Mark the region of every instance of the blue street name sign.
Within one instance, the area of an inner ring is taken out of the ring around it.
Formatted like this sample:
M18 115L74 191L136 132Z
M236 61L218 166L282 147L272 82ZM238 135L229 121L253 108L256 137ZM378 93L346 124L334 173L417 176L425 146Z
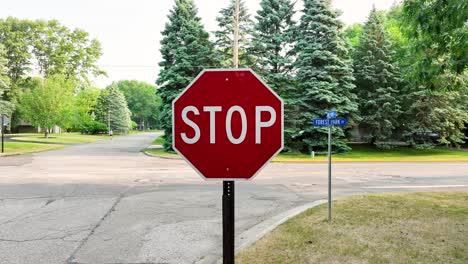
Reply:
M313 119L313 125L316 126L345 126L347 123L347 119L345 118L341 118L327 119L315 118L317 119Z
M335 119L337 116L336 110L331 110L333 111L328 111L327 114L327 119Z

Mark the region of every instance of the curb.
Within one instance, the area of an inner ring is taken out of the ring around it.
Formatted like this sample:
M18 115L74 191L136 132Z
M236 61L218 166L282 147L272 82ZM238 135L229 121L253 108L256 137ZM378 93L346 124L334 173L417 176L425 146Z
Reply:
M25 155L23 154L18 153L14 153L12 154L0 154L0 158L5 157L9 157L14 156ZM26 152L25 154L27 154Z
M238 245L235 249L237 252L244 249L248 247L263 237L288 220L309 209L323 204L327 203L327 200L318 200L313 202L305 204L289 210L273 217L258 224L245 231L238 236L238 240L236 241Z
M143 153L144 154L150 157L154 157L163 159L176 160L182 160L182 158L176 157L171 157L159 155L153 154L146 151L142 151Z
M237 253L242 250L250 246L263 237L288 220L311 208L327 203L327 200L316 200L316 201L299 206L277 215L271 218L257 224L247 230L236 236L235 243L236 244L235 251ZM193 263L200 264L213 264L211 263L222 264L222 256L216 255L207 255L196 261Z

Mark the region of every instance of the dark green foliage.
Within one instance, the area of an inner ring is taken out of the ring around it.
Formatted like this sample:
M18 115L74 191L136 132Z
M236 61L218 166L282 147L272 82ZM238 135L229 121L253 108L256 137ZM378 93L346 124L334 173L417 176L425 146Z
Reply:
M156 94L157 88L153 85L144 82L133 80L126 80L117 82L118 89L124 94L129 108L132 113L131 119L136 123L137 123L137 127L141 130L158 127L157 126L159 114L159 108L161 105L161 98Z
M172 149L172 102L178 95L204 68L208 68L212 66L212 61L213 45L209 40L209 35L204 29L200 19L197 14L197 9L193 0L176 0L174 8L170 12L164 31L162 32L161 49L160 49L163 61L159 63L161 69L157 81L159 87L158 92L162 100L162 104L160 112L160 126L164 130L167 139L164 146L166 150Z
M399 72L398 68L394 65L392 57L393 55L392 46L387 33L384 27L384 17L373 8L363 28L363 32L359 39L359 43L354 54L354 73L356 80L356 84L360 113L362 120L359 126L364 129L368 134L368 138L371 143L379 141L388 141L391 137L393 132L398 126L398 118L401 114L398 89L400 81Z
M87 121L81 124L79 130L82 134L94 134L92 135L98 134L102 134L107 132L108 130L108 128L106 124L97 121L89 120L91 121Z
M96 108L95 113L96 117L96 121L106 124L110 124L110 130L116 133L126 134L130 131L131 127L131 121L130 117L131 113L127 106L127 103L123 94L119 90L116 84L114 83L109 85L106 89L102 91L97 100Z
M284 101L285 115L285 139L287 148L291 148L291 129L294 125L292 122L297 114L297 109L296 105L297 99L289 95L294 95L294 86L292 69L293 55L291 50L294 42L294 28L295 24L292 18L294 15L294 4L289 0L262 0L260 4L261 9L257 11L256 19L257 21L254 28L251 49L248 51L256 57L255 63L252 67L264 80Z
M405 125L405 133L409 138L408 142L412 144L430 144L425 142L417 142L418 135L430 133L437 133L440 137L439 142L446 145L459 146L464 143L465 136L463 132L468 122L468 89L466 83L468 40L467 42L468 30L466 22L468 18L468 2L455 0L437 0L433 1L423 0L406 0L403 4L403 10L401 14L403 27L403 31L408 39L409 46L411 53L408 57L405 70L406 74L407 86L405 91L406 99L404 103L407 109L404 121Z
M216 61L218 67L233 67L233 52L234 28L235 0L230 0L228 7L221 9L219 15L216 19L219 29L213 33L216 39L215 43L216 51ZM250 45L250 40L252 32L253 23L248 10L243 0L240 0L239 13L239 40L238 44L239 50L239 67L250 67L253 63L254 57L248 52Z
M403 4L403 17L406 27L406 32L410 38L416 41L415 44L416 51L421 53L422 58L416 66L418 68L416 77L423 81L430 83L434 82L437 77L446 71L450 71L459 74L466 70L468 59L468 1L458 0L405 0ZM437 87L428 87L434 89Z
M298 99L298 105L299 111L296 118L296 127L292 128L297 141L297 148L303 152L324 150L327 143L327 128L311 126L312 119L325 116L327 111L335 109L339 117L347 117L351 124L358 120L358 108L354 91L354 81L351 64L345 42L342 35L342 24L337 17L337 12L331 9L330 1L312 0L306 0L297 34L298 38L294 50L297 56L297 60L294 65L297 72L297 91L292 96ZM339 127L333 127L334 150L338 152L349 150L344 141L344 129Z

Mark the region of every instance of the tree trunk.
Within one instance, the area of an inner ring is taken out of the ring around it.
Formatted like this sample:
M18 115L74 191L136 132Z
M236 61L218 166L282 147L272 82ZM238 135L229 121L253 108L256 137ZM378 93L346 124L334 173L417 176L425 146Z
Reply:
M46 128L44 129L45 133L45 138L48 138L49 136L49 130Z

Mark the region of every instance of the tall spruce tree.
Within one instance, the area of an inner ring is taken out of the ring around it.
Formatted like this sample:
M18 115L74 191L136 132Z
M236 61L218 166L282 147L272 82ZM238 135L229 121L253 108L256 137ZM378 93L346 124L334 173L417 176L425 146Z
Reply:
M172 102L177 96L203 69L212 66L213 57L213 45L209 40L209 34L205 31L193 0L175 0L175 5L168 16L169 20L162 33L163 37L160 50L163 60L158 64L161 68L158 78L156 82L159 86L158 93L161 96L162 102L160 118L160 123L165 132L166 141L163 147L167 150L172 149Z
M254 27L252 35L252 48L248 51L256 57L255 63L252 67L266 82L277 94L281 96L285 104L285 134L286 146L289 147L291 142L291 129L294 125L294 118L297 113L296 98L292 97L294 87L293 83L292 68L293 57L292 50L294 39L294 28L295 24L292 18L294 15L294 4L289 0L262 0L260 4L261 8L257 12L256 18L257 22Z
M356 49L354 61L354 74L356 79L356 83L360 113L362 120L359 126L365 130L368 134L368 140L372 143L389 140L392 135L399 122L398 118L401 113L400 101L398 97L399 93L399 71L392 58L394 52L392 50L392 44L384 27L384 17L373 8L370 13L368 19L363 28L363 32L359 39L359 43Z
M219 29L213 33L216 39L215 43L216 51L216 61L218 67L233 67L233 52L234 28L235 0L230 0L228 7L221 9L216 19ZM253 56L250 55L248 51L250 44L253 25L249 12L243 0L240 0L239 7L239 39L238 43L239 51L239 67L250 67L253 62Z
M127 103L125 97L122 92L120 92L116 83L112 83L114 84L109 85L106 89L102 91L97 100L96 109L95 107L96 120L104 124L110 123L110 128L113 132L118 133L125 134L129 132L131 128L131 121L130 117L131 113L128 108Z
M298 104L300 111L296 116L297 125L294 132L297 139L296 146L302 152L325 150L327 143L327 127L315 127L311 125L312 119L325 116L328 110L335 109L340 117L347 117L351 124L358 119L358 107L354 90L354 80L351 63L342 33L342 24L338 19L338 13L331 8L330 0L305 0L303 12L297 34L298 38L294 49L297 57L294 67L297 72L297 92L294 96L300 100ZM342 152L349 149L343 140L346 131L340 127L333 127L333 151Z

